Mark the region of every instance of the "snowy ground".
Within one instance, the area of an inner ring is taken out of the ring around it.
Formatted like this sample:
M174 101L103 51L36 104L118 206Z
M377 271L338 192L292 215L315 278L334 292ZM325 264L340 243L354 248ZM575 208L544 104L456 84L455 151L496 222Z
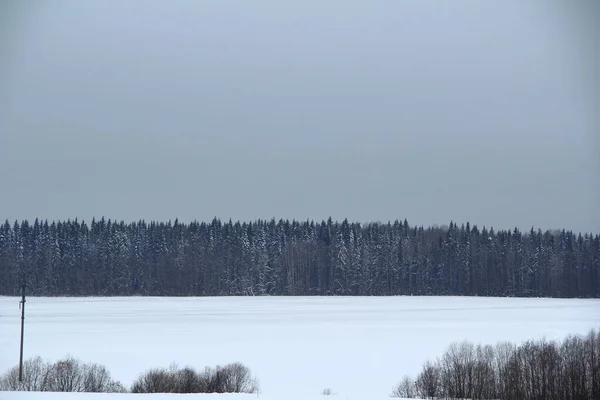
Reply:
M260 380L263 399L316 399L325 387L330 389L341 399L388 399L393 385L404 375L417 373L426 359L439 357L451 342L467 339L477 343L494 343L507 340L516 342L543 337L554 339L600 327L600 300L524 299L456 297L295 297L137 298L28 298L26 306L25 357L37 355L53 361L70 353L83 361L105 364L114 376L128 386L142 372L152 367L167 367L173 362L198 368L239 361L248 365ZM18 298L0 297L0 373L17 364L20 326ZM34 397L0 392L0 399L51 400L59 397ZM255 398L238 396L231 399ZM225 395L219 400L230 400ZM81 397L63 397L76 400Z

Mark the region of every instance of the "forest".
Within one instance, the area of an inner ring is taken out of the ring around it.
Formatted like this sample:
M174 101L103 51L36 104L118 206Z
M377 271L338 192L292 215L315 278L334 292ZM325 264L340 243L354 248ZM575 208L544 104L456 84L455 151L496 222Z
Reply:
M133 296L342 295L351 296L438 295L600 298L600 235L574 233L570 231L502 230L452 222L448 225L427 227L410 226L406 220L384 223L362 223L327 220L320 221L259 220L251 222L223 222L216 218L209 222L119 222L101 218L88 223L76 220L58 221L26 220L0 224L0 295L17 295L24 283L29 296Z

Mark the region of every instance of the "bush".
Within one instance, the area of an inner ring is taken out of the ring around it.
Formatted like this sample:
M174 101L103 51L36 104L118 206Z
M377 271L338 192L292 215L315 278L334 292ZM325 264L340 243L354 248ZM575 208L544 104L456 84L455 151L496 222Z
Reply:
M102 392L107 393L124 393L128 391L120 382L112 380L109 372L104 366L96 364L88 364L83 366L83 392L89 392L98 393Z
M134 383L131 390L132 393L176 393L176 376L172 373L164 369L151 369L139 377Z
M57 362L51 366L48 372L47 389L48 391L57 392L83 392L84 371L80 361L68 356L66 359Z
M177 372L176 378L177 386L179 389L179 393L202 393L202 387L200 381L200 376L193 368L187 367Z
M46 391L47 375L50 365L39 357L28 359L23 362L23 381L19 383L19 370L18 366L12 368L2 376L0 376L0 391Z
M189 367L179 370L176 366L172 366L169 370L163 369L153 369L141 375L134 383L131 391L134 393L256 393L259 387L258 382L252 375L248 367L240 363L232 363L222 367L218 365L215 369L206 367L204 371L200 373Z
M23 382L19 382L18 377L19 366L12 368L6 373L0 377L0 390L7 391L42 391L65 392L90 392L119 393L127 391L121 383L113 380L105 367L97 364L86 364L70 356L53 364L43 361L39 356L23 362Z
M0 391L37 391L70 392L124 393L128 390L119 382L112 379L108 370L102 365L90 363L83 363L79 360L69 356L64 359L60 360L53 364L46 362L39 357L26 360L23 365L23 382L18 381L19 370L18 366L12 368L0 377ZM241 363L233 363L221 367L207 368L201 373L189 367L180 369L174 364L168 369L152 369L141 375L133 384L131 389L131 393L257 393L259 389L258 381L252 375L250 369Z
M256 393L258 390L258 382L252 375L250 369L244 365L238 362L229 364L221 368L217 367L216 373L220 375L222 384L221 390L217 393Z

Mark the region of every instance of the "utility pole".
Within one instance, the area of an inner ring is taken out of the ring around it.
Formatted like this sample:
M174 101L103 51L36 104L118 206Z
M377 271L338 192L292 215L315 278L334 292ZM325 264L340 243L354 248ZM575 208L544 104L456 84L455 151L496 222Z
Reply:
M25 284L22 284L21 289L22 298L19 304L21 311L21 331L20 350L19 373L19 382L22 382L23 378L23 352L24 330L25 308Z

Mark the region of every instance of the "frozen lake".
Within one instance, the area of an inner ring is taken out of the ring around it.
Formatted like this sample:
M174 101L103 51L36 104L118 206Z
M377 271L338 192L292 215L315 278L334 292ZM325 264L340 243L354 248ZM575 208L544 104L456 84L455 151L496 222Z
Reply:
M152 367L167 367L173 362L198 368L239 361L250 367L260 381L262 393L268 397L291 392L296 397L318 395L326 387L343 398L387 398L393 385L405 374L416 374L426 359L439 357L451 342L466 339L478 343L492 344L507 340L517 342L537 338L560 339L569 334L585 333L592 328L600 329L600 300L448 297L268 297L134 298L28 298L26 306L25 357L37 355L52 361L69 354L87 362L97 362L107 366L115 378L128 385L142 372ZM0 297L0 372L18 364L20 322L19 299L15 297Z

